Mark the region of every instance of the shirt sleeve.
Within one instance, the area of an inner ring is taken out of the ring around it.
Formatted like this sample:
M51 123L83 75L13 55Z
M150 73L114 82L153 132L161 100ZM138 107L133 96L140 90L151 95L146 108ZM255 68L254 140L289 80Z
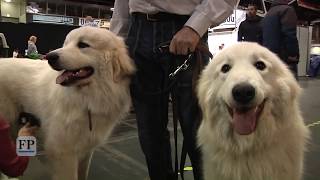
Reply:
M21 176L27 167L28 163L28 157L21 157L17 156L16 151L15 145L9 135L9 124L5 121L0 118L0 142L1 146L0 151L0 172L1 172L10 177L14 177Z
M206 32L210 26L216 26L223 22L227 18L231 15L237 4L238 4L239 0L203 0L195 9L195 10L189 19L186 23L185 26L191 27L193 29L201 36Z
M111 31L120 36L126 38L128 33L129 25L129 0L115 0L114 7L114 9L112 17L110 24L110 31Z

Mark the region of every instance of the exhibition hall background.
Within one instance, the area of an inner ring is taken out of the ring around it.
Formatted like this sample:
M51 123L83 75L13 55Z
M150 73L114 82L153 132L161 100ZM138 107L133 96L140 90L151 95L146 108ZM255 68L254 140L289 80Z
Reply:
M27 49L27 44L28 38L32 35L38 36L37 46L39 53L43 54L47 53L50 49L52 50L62 47L65 37L69 32L78 26L72 26L60 25L50 24L28 23L30 24L18 23L18 24L6 22L2 22L0 25L1 32L5 34L7 42L7 44L10 46L9 53L10 56L15 48L18 48L20 52L24 54L24 50Z

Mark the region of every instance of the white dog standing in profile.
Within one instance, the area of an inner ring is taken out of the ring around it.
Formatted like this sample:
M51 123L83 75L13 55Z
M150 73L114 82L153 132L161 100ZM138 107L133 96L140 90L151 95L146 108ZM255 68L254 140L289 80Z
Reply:
M305 147L309 136L309 131L305 125L299 109L299 96L301 89L291 73L278 57L265 48L253 43L238 43L222 50L204 70L199 80L198 91L199 102L203 112L203 120L198 132L198 140L203 152L204 170L205 180L302 180Z
M86 180L92 153L95 147L105 142L117 121L124 117L129 110L130 104L129 81L135 69L128 55L124 42L112 33L104 29L89 27L83 27L71 31L66 38L63 47L51 52L47 56L48 62L44 61L13 59L0 59L0 113L9 121L12 126L17 123L16 121L20 112L32 113L41 120L40 134L43 134L45 152L52 167L53 180Z

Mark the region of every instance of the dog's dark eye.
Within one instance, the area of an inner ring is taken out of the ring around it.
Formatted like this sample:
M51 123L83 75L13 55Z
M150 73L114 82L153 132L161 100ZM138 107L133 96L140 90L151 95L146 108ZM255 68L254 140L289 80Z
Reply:
M262 69L263 71L266 67L265 63L261 61L257 61L254 65L257 69L262 71Z
M221 72L226 73L231 69L231 66L228 64L224 64L221 69Z
M78 42L77 46L80 48L85 48L90 47L90 45L86 43L82 42Z

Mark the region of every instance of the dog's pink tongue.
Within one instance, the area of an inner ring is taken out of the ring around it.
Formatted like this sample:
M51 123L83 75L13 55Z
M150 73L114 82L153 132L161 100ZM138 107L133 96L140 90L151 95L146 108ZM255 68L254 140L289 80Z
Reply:
M69 71L66 71L64 72L59 76L56 78L56 84L60 84L67 80L72 76L73 72Z
M240 112L235 109L233 109L233 126L236 132L241 135L248 135L255 131L257 118L256 113L256 108L253 108L246 112Z

